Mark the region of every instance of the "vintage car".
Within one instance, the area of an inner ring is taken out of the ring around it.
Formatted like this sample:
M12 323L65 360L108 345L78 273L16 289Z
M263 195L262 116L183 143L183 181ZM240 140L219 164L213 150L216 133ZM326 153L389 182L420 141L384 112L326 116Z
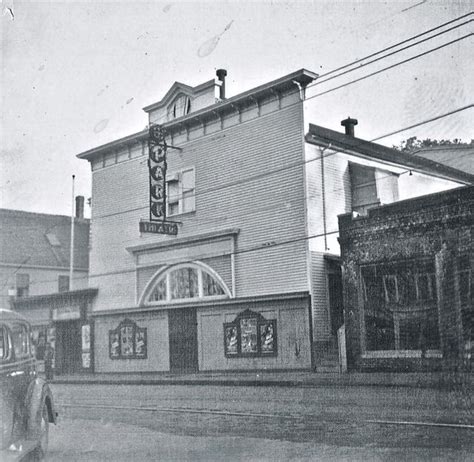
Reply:
M1 440L0 461L38 460L43 459L47 451L49 432L49 423L56 423L57 414L54 408L52 392L47 383L37 375L36 364L31 338L31 329L27 320L18 313L0 308L0 392Z

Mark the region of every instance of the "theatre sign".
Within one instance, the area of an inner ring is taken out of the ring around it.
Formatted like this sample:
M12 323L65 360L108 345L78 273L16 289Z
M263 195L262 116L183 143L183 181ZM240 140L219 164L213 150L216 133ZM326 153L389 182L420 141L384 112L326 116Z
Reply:
M166 221L166 181L167 161L166 157L167 153L166 132L162 126L157 124L150 126L148 140L149 156L148 160L149 176L149 221L140 221L139 226L140 233L151 233L177 235L178 231L177 223Z
M156 222L140 221L139 226L140 232L145 233L165 234L174 235L178 235L178 227L177 223L162 221L164 222Z

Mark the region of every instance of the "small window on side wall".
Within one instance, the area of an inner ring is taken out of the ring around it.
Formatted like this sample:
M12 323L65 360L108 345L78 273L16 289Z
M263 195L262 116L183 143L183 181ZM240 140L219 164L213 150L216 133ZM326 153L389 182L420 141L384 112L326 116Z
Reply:
M229 358L246 357L257 357L276 356L278 351L277 346L277 323L275 319L268 320L258 313L247 310L238 315L233 322L224 324L224 348L225 356Z

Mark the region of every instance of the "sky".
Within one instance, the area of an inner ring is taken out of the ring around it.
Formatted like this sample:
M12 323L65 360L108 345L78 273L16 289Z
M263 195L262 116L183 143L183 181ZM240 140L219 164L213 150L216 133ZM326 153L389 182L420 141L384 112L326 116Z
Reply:
M217 68L227 68L226 96L230 97L305 67L321 75L473 11L471 1L304 1L210 1L202 2L84 1L80 2L3 0L2 5L1 32L0 207L34 212L70 215L72 205L72 175L75 175L74 192L87 198L91 196L91 176L89 163L76 157L81 152L144 129L148 118L142 108L160 100L175 81L194 86L213 78ZM473 38L460 39L471 32L473 15L452 25L471 22L414 47L307 90L307 106L311 123L342 131L340 121L348 116L357 118L356 136L370 140L473 103L474 81ZM474 136L474 112L472 108L378 141L390 147L409 137L471 140ZM457 39L462 40L357 82L349 82ZM342 88L318 95L346 83Z

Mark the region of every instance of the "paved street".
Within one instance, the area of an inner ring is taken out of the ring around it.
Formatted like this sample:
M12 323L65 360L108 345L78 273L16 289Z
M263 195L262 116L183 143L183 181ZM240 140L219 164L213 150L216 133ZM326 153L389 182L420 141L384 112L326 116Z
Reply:
M49 461L76 460L91 461L114 460L246 460L471 460L474 452L474 431L471 411L460 397L452 393L427 389L375 387L325 387L303 388L184 386L58 385L53 386L61 417L59 425L51 429ZM407 425L407 422L418 422L424 425Z

